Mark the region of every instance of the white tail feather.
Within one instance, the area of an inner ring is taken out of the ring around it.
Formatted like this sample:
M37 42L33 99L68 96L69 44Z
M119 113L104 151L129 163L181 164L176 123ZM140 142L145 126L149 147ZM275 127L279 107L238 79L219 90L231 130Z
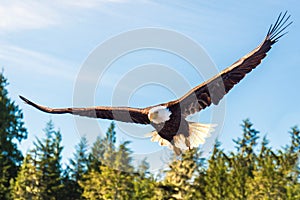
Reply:
M189 122L189 131L190 137L189 135L188 139L190 143L190 148L198 147L200 144L204 144L205 143L205 139L211 136L211 132L215 131L214 130L215 124L204 124L192 122Z
M186 139L188 139L182 134L178 134L173 137L174 143L174 145L182 150L186 150L190 148L188 147Z
M154 142L158 142L160 146L166 146L173 150L178 155L183 151L197 147L201 144L204 144L206 138L210 137L212 131L213 132L216 125L214 124L205 124L193 122L188 122L189 124L189 136L185 138L184 134L179 133L173 137L173 145L167 140L163 139L158 133L157 131L153 131L145 135L147 137L151 137L151 141Z

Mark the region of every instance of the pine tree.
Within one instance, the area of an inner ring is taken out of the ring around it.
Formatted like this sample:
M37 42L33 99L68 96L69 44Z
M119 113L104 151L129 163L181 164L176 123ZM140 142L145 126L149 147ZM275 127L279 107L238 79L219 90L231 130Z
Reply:
M82 137L78 145L76 145L75 149L76 151L73 156L74 158L70 160L70 164L66 170L65 169L64 180L65 192L64 199L70 199L75 200L83 199L82 195L83 191L83 188L79 186L79 181L83 181L83 176L87 173L88 169L89 162L88 155L88 143L86 138Z
M196 169L196 176L193 182L191 193L192 197L196 199L206 199L206 190L205 188L207 184L206 185L206 181L208 181L206 175L207 177L206 169L207 171L207 158L201 157L201 151L199 155L196 159L197 168Z
M91 169L88 173L83 176L84 178L80 181L79 182L80 187L84 189L83 190L82 197L83 197L90 200L100 200L104 199L103 196L103 194L101 192L102 187L104 187L104 185L102 185L102 180L99 178L101 177L100 168L99 170ZM99 166L98 166L99 168L101 167Z
M131 155L132 151L126 146L130 144L130 142L129 141L125 141L119 145L118 149L115 153L115 158L113 166L114 169L125 172L132 173L134 169L131 165L132 160Z
M73 179L71 175L72 173L72 171L68 165L63 171L62 178L62 183L63 187L60 194L61 194L61 199L66 200L80 200L85 199L82 195L83 191L84 190L80 187L78 182Z
M87 173L84 177L82 181L79 181L80 186L84 189L83 196L87 199L133 199L133 187L134 189L133 180L133 173L130 173L118 170L108 166L101 165L99 171L93 169Z
M83 175L87 172L88 162L88 142L86 138L87 137L82 137L79 143L75 148L76 151L73 156L75 157L72 159L70 159L71 173L72 178L76 181L81 180Z
M112 122L109 127L107 133L106 131L106 136L103 142L104 142L105 151L104 151L102 163L106 166L110 167L114 167L113 166L115 162L115 157L116 145L115 147L116 139L115 124L116 123Z
M181 159L175 159L169 166L169 170L167 170L165 176L164 181L161 182L158 187L159 189L157 192L157 198L163 198L167 199L171 198L182 199L191 199L194 195L193 179L195 178L195 174L198 168L197 161L199 156L197 148L192 149L183 153Z
M230 190L233 188L230 188L229 171L229 165L230 161L226 155L220 147L220 143L216 141L211 158L208 161L208 167L206 171L205 178L205 199L211 200L215 200L230 199L229 196Z
M116 139L115 124L116 123L112 122L109 127L104 138L98 137L97 138L97 139L93 145L91 150L91 154L89 156L89 170L93 169L94 170L99 171L99 166L102 165L113 167L113 166L115 158L116 145L115 147Z
M285 199L286 195L285 187L286 183L284 175L278 170L279 168L277 157L270 147L267 146L268 140L264 137L262 142L261 149L254 168L253 173L252 171L253 176L248 178L246 185L246 189L247 199Z
M83 196L88 199L133 199L133 168L131 165L131 150L127 146L130 142L125 142L120 144L117 149L115 145L116 141L116 137L115 126L113 122L107 132L105 138L101 139L98 138L96 142L94 143L91 154L91 164L87 174L83 176L83 180L79 181L79 185L84 189ZM98 170L96 167L96 163L99 163ZM97 157L100 160L96 160ZM102 153L103 155L99 154Z
M149 163L145 160L147 159L143 159L141 163L139 165L134 175L134 179L133 183L134 187L133 197L132 198L133 200L148 199L153 199L153 198L155 195L155 181L152 175L150 174L149 169Z
M246 186L247 180L253 178L253 173L255 166L256 157L255 148L257 144L258 136L259 132L252 127L253 125L249 119L245 119L241 125L243 130L243 137L233 141L236 143L237 152L235 153L232 152L230 156L230 165L232 168L230 172L231 181L230 182L232 190L229 196L234 199L246 199L247 197Z
M134 189L133 180L134 175L133 173L134 169L132 165L131 166L132 158L131 156L132 152L127 146L131 143L129 141L125 141L118 146L117 151L113 154L115 154L115 159L113 165L113 173L117 176L112 176L116 179L112 182L111 188L115 188L115 192L113 192L113 195L114 199L132 199L133 197L133 187ZM103 171L104 178L105 180L105 171Z
M61 166L61 153L63 148L61 145L61 135L59 131L55 131L53 122L50 120L47 124L44 130L45 134L46 134L46 138L42 140L38 139L35 145L35 149L32 151L37 153L36 162L37 171L41 174L39 178L39 187L41 192L41 196L43 200L52 199L61 199L61 192L63 187L61 173L62 173Z
M25 200L29 199L36 200L41 199L40 194L41 193L39 187L39 174L36 169L35 162L34 158L32 157L31 153L28 153L23 161L22 165L15 182L13 184L12 195L13 199L18 200Z
M100 192L102 195L104 199L116 199L120 200L124 199L124 200L133 198L133 186L134 188L133 181L133 174L124 171L116 170L110 167L106 166L101 166L101 176L100 174L101 186L102 186Z
M95 170L95 171L99 171L100 170L99 166L102 165L103 157L105 150L105 148L103 140L100 136L98 136L91 149L91 152L88 157L88 171Z
M20 165L23 159L22 153L18 149L16 141L21 142L22 140L27 138L27 132L24 126L23 118L23 114L19 108L8 96L8 92L6 89L8 82L0 71L0 199L10 199L10 181L16 177Z
M287 193L287 199L296 200L296 199L300 199L300 167L299 163L300 155L300 132L299 127L295 126L293 127L292 127L290 132L291 144L289 145L284 149L286 151L280 151L279 154L278 158L280 166L280 171L284 174L287 181L286 189Z

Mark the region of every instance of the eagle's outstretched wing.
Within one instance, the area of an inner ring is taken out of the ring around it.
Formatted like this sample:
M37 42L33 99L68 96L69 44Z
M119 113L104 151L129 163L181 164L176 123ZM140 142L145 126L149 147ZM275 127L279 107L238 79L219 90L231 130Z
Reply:
M283 16L281 12L274 25L271 25L267 34L265 38L261 44L256 48L252 51L227 68L217 75L205 82L195 87L182 97L174 101L169 102L164 105L171 109L172 107L176 107L180 106L182 115L187 116L195 113L211 105L211 103L217 105L219 102L230 89L245 77L245 75L261 63L262 59L266 56L266 53L270 50L272 45L277 42L279 38L283 36L287 32L283 33L283 31L293 22L288 22L290 15L287 16L287 11L283 14Z
M122 107L109 107L101 106L85 108L51 108L43 106L36 104L22 96L20 96L21 99L28 104L44 112L55 114L65 114L67 113L76 115L89 117L94 118L98 118L114 120L125 122L144 124L149 124L150 122L148 118L148 110L147 108L143 109L138 108Z

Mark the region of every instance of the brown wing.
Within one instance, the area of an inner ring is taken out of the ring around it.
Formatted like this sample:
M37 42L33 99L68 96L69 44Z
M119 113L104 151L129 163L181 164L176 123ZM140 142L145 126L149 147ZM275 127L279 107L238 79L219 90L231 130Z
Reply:
M122 107L101 107L101 106L86 108L51 108L43 106L36 104L20 95L21 99L28 104L44 112L55 114L64 114L68 113L70 114L89 117L94 118L98 118L114 120L125 122L144 124L149 124L150 122L148 118L148 110L147 108L143 109L136 108Z
M211 103L217 105L224 96L231 89L245 77L245 75L261 63L262 59L266 56L266 53L270 50L272 45L277 42L279 38L287 33L282 33L292 22L286 24L291 15L287 16L287 11L283 14L283 16L281 12L275 24L270 26L269 30L263 42L256 48L252 51L224 70L220 73L209 80L197 86L191 90L180 99L164 104L171 109L180 106L181 112L184 117L195 113L211 105Z

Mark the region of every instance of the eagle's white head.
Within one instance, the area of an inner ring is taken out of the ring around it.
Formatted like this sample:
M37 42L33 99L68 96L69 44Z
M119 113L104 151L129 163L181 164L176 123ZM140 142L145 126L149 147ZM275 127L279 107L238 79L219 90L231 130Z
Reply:
M165 122L169 120L170 118L171 112L167 107L163 106L158 106L154 107L149 110L148 117L150 121L157 124Z

